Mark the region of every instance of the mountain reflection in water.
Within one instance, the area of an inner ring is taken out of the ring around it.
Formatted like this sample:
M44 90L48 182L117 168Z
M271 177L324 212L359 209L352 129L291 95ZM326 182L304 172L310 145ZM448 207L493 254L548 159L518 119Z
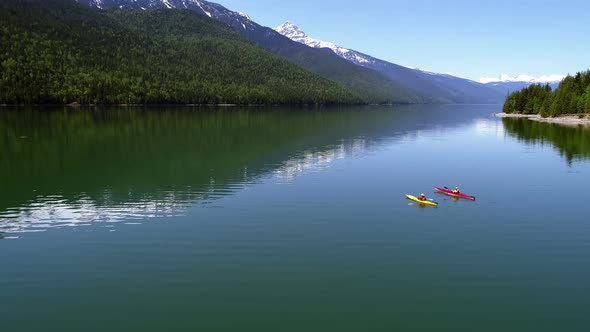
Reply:
M361 154L385 141L398 140L415 140L422 131L436 131L444 128L464 125L473 120L468 106L437 106L422 105L390 107L307 108L241 108L219 109L177 107L173 108L106 108L75 110L66 108L6 109L0 112L0 140L0 184L4 190L0 194L0 234L46 230L53 227L76 226L102 221L107 227L116 222L182 215L187 207L202 205L240 190L268 176L273 176L276 182L289 182L302 172L322 170L334 161Z

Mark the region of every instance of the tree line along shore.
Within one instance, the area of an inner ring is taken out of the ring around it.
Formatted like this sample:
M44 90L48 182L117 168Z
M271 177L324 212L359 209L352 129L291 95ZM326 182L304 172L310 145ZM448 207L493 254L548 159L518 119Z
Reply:
M574 76L569 75L562 80L558 88L553 91L549 85L534 84L519 91L514 92L508 95L503 106L503 112L508 115L530 115L532 116L537 115L542 118L553 117L564 117L566 114L570 118L574 115L581 119L585 119L590 112L590 70L583 72L579 72Z

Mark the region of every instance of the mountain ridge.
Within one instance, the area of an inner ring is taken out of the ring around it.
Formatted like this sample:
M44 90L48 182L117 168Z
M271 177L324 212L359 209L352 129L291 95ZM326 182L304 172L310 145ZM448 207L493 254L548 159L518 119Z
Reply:
M278 32L296 42L315 48L327 48L342 58L357 65L372 69L407 85L419 93L430 93L447 102L485 102L498 103L502 101L504 97L498 90L475 81L449 75L399 65L383 60L374 57L358 51L336 45L335 43L318 40L308 36L305 32L292 22L287 22L274 29Z

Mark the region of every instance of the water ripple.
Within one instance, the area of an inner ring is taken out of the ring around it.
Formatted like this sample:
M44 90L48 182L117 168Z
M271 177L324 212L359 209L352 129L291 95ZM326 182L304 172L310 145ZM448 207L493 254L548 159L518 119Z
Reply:
M13 234L18 233L41 232L54 228L90 226L95 223L102 223L109 224L161 217L181 216L188 203L173 199L174 195L167 194L165 198L157 201L151 201L147 199L141 199L135 202L114 203L100 204L88 197L81 197L75 200L67 199L60 195L37 196L34 200L22 206L10 208L0 214L0 238L15 238L10 236L2 236L2 234Z

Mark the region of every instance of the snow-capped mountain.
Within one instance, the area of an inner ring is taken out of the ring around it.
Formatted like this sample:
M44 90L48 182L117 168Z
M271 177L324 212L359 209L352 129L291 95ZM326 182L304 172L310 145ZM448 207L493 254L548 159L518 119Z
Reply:
M338 46L334 43L321 41L308 36L296 25L290 22L287 22L274 29L279 33L289 38L294 41L316 48L328 48L341 57L347 60L360 65L373 62L370 58L363 54L349 49Z
M497 90L480 83L446 74L443 74L417 68L406 67L388 62L357 51L339 46L334 43L318 40L308 36L305 32L296 25L290 22L286 22L274 30L292 40L310 47L329 49L342 58L355 64L380 72L393 79L406 85L419 92L436 96L441 100L449 102L499 102L502 98Z

